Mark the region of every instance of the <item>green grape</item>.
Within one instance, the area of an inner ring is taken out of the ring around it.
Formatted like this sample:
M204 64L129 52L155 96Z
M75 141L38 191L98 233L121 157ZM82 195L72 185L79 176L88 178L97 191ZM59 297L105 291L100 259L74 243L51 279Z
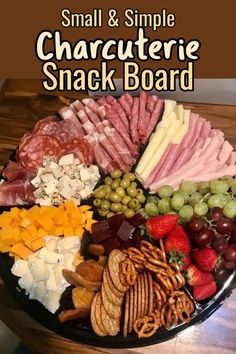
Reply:
M149 216L142 207L138 212L138 213L146 219L150 218L149 217Z
M164 186L159 187L157 191L157 195L158 194L160 198L168 198L172 196L174 192L174 190L172 186L166 185L162 185Z
M158 208L156 204L152 202L150 202L146 204L144 209L146 213L150 216L154 216L158 215Z
M179 215L182 220L187 222L190 221L190 220L194 213L193 207L189 205L184 205L181 209L180 208Z
M211 196L208 200L208 206L211 208L217 207L224 208L224 207L228 201L228 199L227 195L223 194L215 194Z
M189 194L186 193L186 192L179 190L175 192L174 195L177 194L178 194L182 195L184 199L184 203L188 203L189 199Z
M149 198L148 196L147 203L152 202L158 204L158 203L160 199L158 197L154 196L150 196Z
M233 183L231 187L231 190L234 195L236 195L236 183Z
M200 202L196 204L195 203L194 209L194 213L199 216L203 216L206 215L209 209L207 204L204 202Z
M228 191L229 187L229 186L226 182L217 180L214 180L210 182L210 190L212 194L226 193Z
M230 200L232 201L228 201L226 205L224 206L223 211L225 217L230 218L234 218L236 215L236 200Z
M219 180L224 181L229 185L227 186L231 187L233 185L234 181L234 180L232 176L225 176L223 177Z
M184 181L181 185L180 190L181 191L182 191L188 194L191 194L197 190L197 184L193 182Z
M200 192L194 192L194 194L193 192L189 198L189 203L192 207L193 206L198 203L199 203L202 198L202 196Z
M166 198L161 199L158 203L158 209L161 214L167 214L171 209L170 204L170 200Z
M184 205L185 201L184 197L181 193L178 193L174 194L174 195L171 200L171 207L175 210L180 210Z
M197 190L203 195L207 194L208 192L209 194L210 188L210 183L208 182L200 182L199 184L198 182L198 186Z

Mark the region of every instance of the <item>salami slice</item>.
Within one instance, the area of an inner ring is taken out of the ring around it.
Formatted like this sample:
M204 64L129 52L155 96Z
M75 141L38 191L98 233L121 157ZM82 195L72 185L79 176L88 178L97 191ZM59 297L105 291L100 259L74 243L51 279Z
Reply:
M51 122L55 122L59 120L55 117L57 116L49 116L45 118L40 120L35 124L34 129L34 133L38 133L44 126L49 124Z
M80 160L80 163L91 164L93 161L93 152L91 148L89 143L84 139L74 139L70 141L69 141L65 144L61 144L60 150L57 156L60 157L67 154L72 154Z
M45 135L36 135L31 137L31 139L19 147L19 159L23 167L32 172L36 172L39 167L43 164L43 160L45 156L57 156L59 150L60 144L57 138Z
M74 128L72 123L68 120L63 120L65 121L56 122L52 122L48 124L43 126L39 132L38 131L37 135L46 135L50 136L55 137L63 144L77 137L77 134L75 129Z

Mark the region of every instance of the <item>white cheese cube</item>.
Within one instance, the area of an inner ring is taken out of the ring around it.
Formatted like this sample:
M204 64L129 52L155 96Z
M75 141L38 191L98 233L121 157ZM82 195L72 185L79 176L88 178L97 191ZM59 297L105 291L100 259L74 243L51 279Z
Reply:
M79 191L83 189L85 187L84 183L83 183L78 179L71 179L70 184L71 188L75 191Z
M49 165L49 166L52 171L58 167L58 165L55 161L51 161Z
M74 159L74 165L76 165L80 164L80 159L78 157Z
M59 264L57 264L54 268L55 279L57 286L57 288L62 288L69 284L65 279L63 276L62 271L64 269L63 265Z
M58 163L60 166L67 165L73 165L74 161L74 155L72 154L69 154L62 156L59 161Z
M29 272L25 274L24 273L23 277L20 278L18 282L19 286L23 289L25 290L27 295L29 294L31 290L34 285L34 281L33 276L31 272Z
M55 181L54 175L51 173L45 173L41 175L41 180L45 183Z
M58 181L54 180L52 181L51 181L43 185L44 190L47 195L50 196L55 192L56 192L57 186L57 182Z
M69 187L65 187L60 191L60 195L66 199L71 199L71 197L72 197L74 193L73 189L72 189Z
M51 236L53 237L46 239L48 238L45 238L46 244L45 248L51 251L56 251L57 249L57 245L59 238L55 237Z
M80 177L82 182L89 181L91 178L91 176L89 172L86 168L84 168L80 170Z
M44 285L44 287L38 285L38 282L36 285L31 291L29 295L30 300L31 299L34 299L40 302L42 302L43 299L47 292L47 290Z
M31 180L31 184L36 188L38 188L40 186L41 182L41 178L38 176L35 177L35 178Z
M38 257L32 265L32 272L34 279L36 282L45 280L49 278L49 272L47 268L44 260L39 258Z
M51 206L52 202L51 203L51 198L49 197L45 197L43 198L37 198L36 201L37 204L40 204L40 206Z
M58 288L55 277L54 271L52 271L51 273L50 271L50 276L48 280L46 282L46 287L48 291L53 290L53 291L57 291L58 289Z
M48 291L48 292L43 299L43 304L51 313L55 313L58 308L59 308L60 304L60 300L61 294L57 292L53 291Z
M77 248L77 250L79 250L81 245L81 242L79 237L75 236L70 236L72 237L61 238L58 242L57 248L59 253L62 254L66 252L71 250L72 249Z
M49 250L45 248L42 248L39 252L38 256L42 259L47 263L51 264L55 264L62 261L63 257L55 252Z
M92 194L92 190L94 190L90 187L92 186L86 186L84 189L79 192L81 196L82 199L86 199L87 198Z
M30 269L27 261L20 259L16 261L11 269L11 273L16 276L21 277L25 274L30 272Z
M52 169L52 172L55 178L58 179L63 176L63 173L60 167L58 165L56 168Z

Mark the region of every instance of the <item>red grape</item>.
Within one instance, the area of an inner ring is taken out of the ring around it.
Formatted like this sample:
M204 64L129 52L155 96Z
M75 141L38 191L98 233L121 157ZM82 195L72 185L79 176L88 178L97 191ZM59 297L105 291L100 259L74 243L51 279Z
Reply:
M234 228L234 224L232 220L230 219L225 218L221 218L217 223L217 224L216 228L217 232L224 234L231 234L229 233L233 232Z
M204 228L202 229L196 233L194 237L194 241L195 245L199 248L204 248L206 245L210 243L212 239L214 234L212 230L210 229Z
M227 250L228 246L228 242L226 240L222 239L223 240L219 240L212 242L212 248L219 254L223 253Z
M236 268L236 263L231 261L224 261L222 264L223 267L228 270L232 270Z
M235 262L236 260L236 246L235 244L231 244L227 249L224 256L225 260L229 262Z
M236 230L235 228L231 235L230 240L231 243L236 244Z
M213 239L216 240L220 240L224 239L224 235L223 235L219 233L215 230L214 231Z
M201 230L204 225L202 218L198 217L194 217L190 220L189 225L190 229L193 231L197 231Z
M215 272L215 275L216 279L221 281L226 279L228 277L229 273L225 268L221 266L218 271Z
M217 207L215 207L210 210L210 215L211 219L215 221L216 222L220 220L223 216L223 212L221 208Z

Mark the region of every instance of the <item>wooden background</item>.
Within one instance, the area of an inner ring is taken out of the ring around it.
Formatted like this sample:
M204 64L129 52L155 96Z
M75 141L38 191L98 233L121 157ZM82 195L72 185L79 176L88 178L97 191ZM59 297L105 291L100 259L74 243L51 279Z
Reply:
M21 338L27 343L35 354L54 354L77 353L85 354L106 353L133 354L137 353L186 354L223 354L236 353L236 290L223 306L205 322L189 329L170 341L149 347L123 350L123 349L111 350L107 349L87 347L65 339L49 331L38 324L18 307L0 279L0 318ZM68 101L61 97L41 94L40 83L34 80L11 80L5 85L0 102L0 169L2 168L11 153L16 147L25 131L32 128L37 120L58 111ZM222 130L236 149L236 106L193 104L183 104L212 122L213 126ZM72 94L73 98L81 99L86 93Z

